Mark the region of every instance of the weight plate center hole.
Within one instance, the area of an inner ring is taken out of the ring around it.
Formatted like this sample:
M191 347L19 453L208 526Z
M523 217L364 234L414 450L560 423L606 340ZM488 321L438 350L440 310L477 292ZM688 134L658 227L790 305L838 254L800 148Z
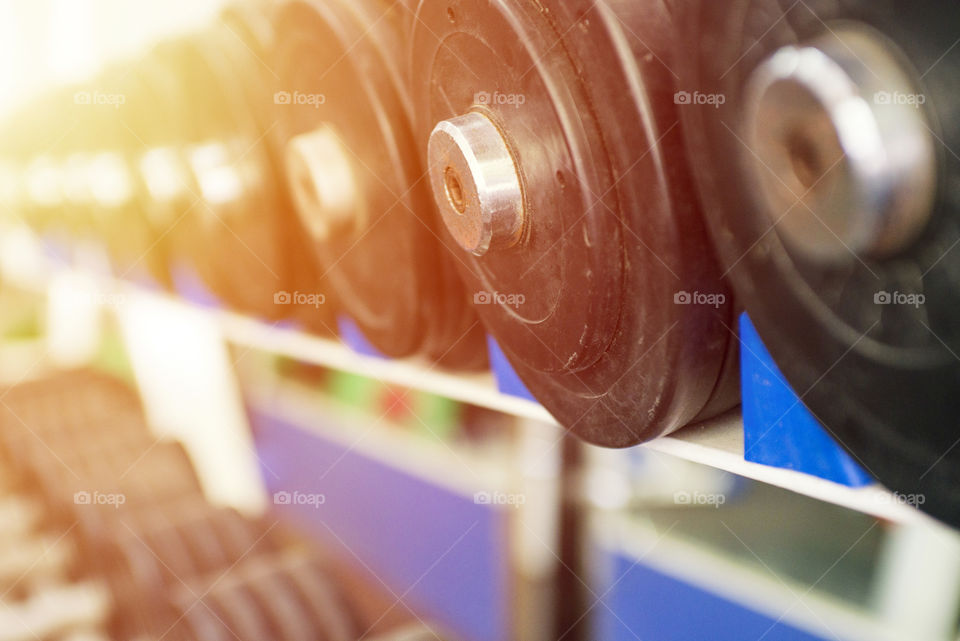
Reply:
M460 215L465 214L467 205L462 181L457 170L449 165L444 172L444 178L445 192L448 200L453 209Z

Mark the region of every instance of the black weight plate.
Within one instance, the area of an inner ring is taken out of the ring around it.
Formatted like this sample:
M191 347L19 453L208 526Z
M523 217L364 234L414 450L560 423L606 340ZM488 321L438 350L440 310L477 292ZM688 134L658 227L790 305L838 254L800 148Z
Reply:
M484 321L532 392L560 422L590 442L608 446L629 446L673 430L735 404L731 298L721 281L688 174L674 102L669 13L661 2L540 2L458 0L420 3L413 39L412 72L421 150L438 122L473 111L490 117L507 141L519 170L528 222L519 243L478 257L461 249L445 234ZM717 306L674 304L682 292L716 295Z
M356 322L368 340L383 353L394 358L423 352L451 367L475 367L485 362L485 351L477 320L470 312L465 294L441 248L433 221L431 199L413 139L409 100L404 82L403 9L391 2L320 0L314 2L296 1L285 5L278 19L278 31L284 33L274 67L281 78L281 95L289 98L289 104L278 104L279 133L283 142L326 125L340 143L355 183L358 215L336 227L326 239L314 238L315 258L349 316Z
M202 199L174 229L173 235L179 251L211 290L234 309L274 320L282 318L286 309L274 303L274 293L289 289L292 266L283 244L279 225L270 206L270 175L263 134L255 120L234 59L228 53L231 47L221 31L199 34L167 45L163 52L182 80L181 92L192 108L197 128L193 146L184 153L194 157L208 152L215 157L212 163L230 170L229 178L216 168L210 177L212 188L204 195L202 187L203 178L194 173L194 195Z
M225 51L229 54L245 92L253 116L263 137L257 144L262 147L269 162L264 168L269 210L263 214L273 219L280 242L285 249L288 268L287 281L282 291L324 295L321 304L284 306L276 311L277 315L296 322L303 329L316 335L335 336L337 305L329 284L321 278L320 269L314 260L308 235L301 225L287 188L284 167L284 142L279 135L275 99L279 86L279 78L270 65L277 46L275 18L277 6L271 2L250 1L233 3L224 10L221 20L226 32L223 38Z
M688 106L682 112L688 143L715 243L731 274L737 292L778 364L801 398L834 437L880 481L897 492L925 494L924 510L954 524L960 524L960 457L953 422L960 411L960 360L960 324L956 323L960 289L960 253L951 250L960 238L957 213L960 202L960 160L948 150L960 144L960 51L954 46L960 11L955 3L909 3L897 0L817 0L794 5L786 0L728 0L685 4L680 12L677 42L698 44L679 46L681 85L685 90L725 96L724 105ZM747 79L762 61L784 46L830 36L841 25L862 25L880 34L898 49L905 68L912 68L939 147L939 188L931 219L921 238L899 253L885 258L863 256L827 267L788 247L755 198L758 188L749 177L742 116ZM884 290L925 296L926 304L914 307L877 306L873 297Z

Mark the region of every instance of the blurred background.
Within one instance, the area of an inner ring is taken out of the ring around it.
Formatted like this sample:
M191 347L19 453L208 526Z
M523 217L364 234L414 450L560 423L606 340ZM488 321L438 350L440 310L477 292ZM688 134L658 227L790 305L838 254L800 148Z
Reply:
M93 77L108 61L140 55L163 37L188 31L209 21L223 3L218 0L173 0L169 3L127 2L120 0L40 0L36 2L5 0L0 5L0 21L2 25L2 48L0 68L0 112L6 114L44 90L56 85L77 82Z
M334 288L304 289L234 268L264 295L247 301L203 269L206 259L234 267L244 250L189 240L189 269L159 275L149 259L159 239L143 242L113 217L72 205L69 194L23 209L23 198L6 190L0 243L0 641L134 639L482 641L530 640L757 641L859 640L942 641L957 639L960 598L960 538L914 508L924 498L893 494L876 486L846 487L797 472L745 462L741 418L736 411L642 447L607 451L575 440L535 401L497 385L487 367L444 367L422 354L391 360L346 322L320 311L334 303ZM216 27L248 43L216 0L0 0L0 117L18 116L3 131L0 148L9 168L27 153L43 194L45 160L77 124L98 136L97 122L76 118L77 96L113 96L102 75L114 65L152 55L159 43L192 34L202 43ZM206 125L226 118L182 86L174 96L152 86L141 96L125 92L125 120L163 97L166 110L145 120L160 128L176 118ZM275 74L246 44L225 66L239 78ZM213 205L237 176L217 170L194 185ZM102 178L109 194L79 201L110 205L115 164L84 169ZM309 291L304 314L268 317L269 310ZM186 75L193 59L170 55L172 71ZM4 185L32 180L7 172ZM210 140L227 148L226 136L215 130ZM200 134L190 143L208 150L209 142ZM50 90L70 87L59 104Z

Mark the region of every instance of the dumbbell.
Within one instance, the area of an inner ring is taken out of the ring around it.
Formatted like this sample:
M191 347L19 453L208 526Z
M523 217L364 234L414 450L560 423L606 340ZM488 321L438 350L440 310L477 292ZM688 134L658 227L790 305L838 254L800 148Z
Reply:
M133 391L117 380L79 372L57 375L52 378L20 385L5 392L4 404L0 411L0 448L9 465L20 470L30 464L34 451L42 455L63 451L63 455L105 439L149 438L149 432L138 397Z
M423 167L417 153L412 126L412 105L405 80L406 10L401 3L376 0L317 0L287 2L280 8L276 30L282 34L273 66L280 78L277 96L278 137L286 144L286 179L319 267L338 298L344 312L378 351L393 358L421 354L449 367L470 369L484 366L486 359L482 332L450 258L441 251L428 186L422 179Z
M950 149L960 143L960 52L953 46L959 9L948 3L927 4L921 9L904 2L817 1L795 6L773 0L728 0L682 6L677 42L698 42L697 48L677 48L677 72L693 101L680 110L713 238L739 296L767 347L804 404L868 471L893 490L927 496L923 509L954 524L960 524L960 466L952 422L960 408L960 380L958 307L960 254L950 250L960 239L958 220L960 163Z
M71 515L75 509L96 513L98 495L122 496L122 504L132 506L140 503L201 494L199 480L184 447L176 442L157 440L147 428L139 399L131 387L114 378L93 371L59 372L47 378L6 389L4 407L0 414L0 432L8 465L18 471L20 483L41 495L49 504L58 506Z
M295 210L285 179L285 144L278 132L275 98L279 89L279 79L270 66L278 41L275 20L277 5L263 0L247 0L228 4L220 16L225 53L231 58L237 81L246 93L246 101L261 132L265 163L264 171L269 188L269 206L261 215L269 219L276 229L290 268L284 285L277 291L275 317L294 322L304 329L318 335L331 336L336 333L336 297L313 260L309 240ZM288 304L281 301L282 292L315 294L310 305L291 299Z
M191 267L214 294L235 309L277 321L289 312L275 303L275 293L297 288L296 252L291 253L292 238L277 199L277 178L271 165L265 138L269 124L258 121L251 96L260 72L250 65L250 53L243 41L221 29L199 33L163 45L162 55L178 77L181 93L191 105L192 129L182 142L190 178L200 202L171 231L179 258Z
M169 587L187 579L226 569L244 557L273 550L277 545L277 541L260 522L244 517L235 510L211 506L199 497L191 497L157 507L147 507L122 515L122 525L107 541L95 542L100 544L107 564L116 573L127 577L125 581L147 588L157 586ZM160 565L146 559L148 554L151 559L160 559Z
M0 429L11 431L28 430L40 435L56 436L80 432L93 436L99 431L116 427L130 433L147 431L143 410L135 396L125 397L106 391L89 391L75 390L75 394L61 390L44 390L28 391L22 394L18 388L5 397L5 406L0 417ZM52 386L59 384L51 381Z
M130 508L193 496L202 496L202 490L195 470L183 445L174 441L150 442L137 439L129 442L92 447L69 456L57 456L38 452L30 464L29 478L45 500L68 518L76 518L79 513L91 513L91 518L103 518L120 508Z
M120 514L102 536L88 538L87 548L91 553L98 574L106 577L119 606L115 624L124 637L131 637L139 633L161 633L171 625L175 618L169 610L163 607L165 595L170 591L197 578L222 574L245 558L271 552L277 548L279 542L262 523L243 517L233 509L212 507L200 498L190 498L157 506L147 506Z
M294 641L321 639L332 641L346 641L356 639L358 634L354 620L342 597L326 576L322 564L309 554L290 552L283 554L257 557L239 566L224 576L212 577L175 591L171 601L178 614L177 623L171 631L171 638L187 640L200 638L211 641L233 639L256 641L272 638Z
M518 1L452 0L420 3L413 35L411 73L420 144L445 230L444 237L488 329L534 396L567 428L592 443L620 448L650 439L731 408L737 401L736 358L732 297L723 284L695 196L679 127L672 64L672 16L665 2Z
M42 377L8 387L3 390L3 397L6 404L12 406L16 403L24 403L34 407L46 406L50 403L81 403L84 411L88 409L105 412L109 409L139 407L139 397L135 389L126 382L109 374L90 369L76 369L54 371ZM58 411L63 408L58 407L51 411Z
M4 420L4 426L0 434L0 441L10 463L14 468L21 469L32 464L33 457L50 454L57 456L72 456L79 449L94 447L103 442L110 440L121 442L142 441L144 452L153 441L144 417L132 415L128 418L116 417L81 422L65 418L63 422L45 424L34 415L32 419L16 420Z
M89 82L48 93L36 104L10 118L8 126L34 133L41 131L46 135L15 136L16 149L22 154L33 154L24 163L23 179L26 216L33 226L48 234L55 233L69 243L94 240L103 244L119 276L143 268L156 280L165 281L159 253L155 251L153 234L143 214L142 195L145 190L136 161L142 147L150 141L155 130L143 124L170 115L159 110L155 87L145 84L127 62L112 65ZM51 131L57 134L53 140L45 142Z

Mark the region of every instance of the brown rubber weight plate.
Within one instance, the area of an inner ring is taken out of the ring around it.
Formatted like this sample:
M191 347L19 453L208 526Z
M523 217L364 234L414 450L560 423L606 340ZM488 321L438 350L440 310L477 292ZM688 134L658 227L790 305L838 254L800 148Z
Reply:
M429 191L415 145L411 124L411 106L404 80L403 7L380 1L315 0L287 2L279 16L278 30L284 34L274 67L281 77L281 88L295 103L297 97L323 96L320 104L278 104L281 136L284 141L326 125L336 139L356 183L356 206L347 220L332 224L326 239L314 238L315 257L343 306L367 338L381 352L394 358L424 353L451 367L473 368L485 363L485 349L477 321L470 311L466 295L440 245Z
M280 80L272 67L278 43L276 24L277 4L266 0L250 0L229 4L220 17L227 32L223 39L229 46L236 69L244 69L245 87L252 112L263 135L262 143L269 158L269 178L271 185L271 210L264 213L275 220L291 267L286 292L323 293L323 305L294 305L278 311L285 319L297 322L306 331L322 336L336 336L336 298L328 282L321 278L320 268L314 260L308 234L298 217L290 195L285 175L285 142L281 137L275 97L280 88Z
M651 439L733 406L737 398L732 298L721 281L689 177L673 94L670 14L661 2L515 1L455 0L420 3L413 39L412 71L420 148L425 154L430 133L439 121L477 111L492 120L508 144L519 171L527 222L519 243L475 257L445 235L471 293L478 296L477 310L531 391L560 422L587 441L618 448ZM722 297L716 306L676 304L684 292ZM486 305L492 293L508 298Z
M271 211L269 163L263 134L254 118L243 84L247 79L237 75L237 65L228 52L232 46L244 46L233 36L217 30L169 43L165 48L166 57L181 79L183 93L190 96L198 123L193 142L201 146L217 145L227 159L227 165L236 172L241 192L219 204L207 199L196 204L174 228L172 236L184 261L193 267L208 288L228 305L240 311L272 320L280 319L287 310L273 301L275 293L290 288L292 267L283 242L281 227ZM203 196L197 175L193 175L195 197Z

